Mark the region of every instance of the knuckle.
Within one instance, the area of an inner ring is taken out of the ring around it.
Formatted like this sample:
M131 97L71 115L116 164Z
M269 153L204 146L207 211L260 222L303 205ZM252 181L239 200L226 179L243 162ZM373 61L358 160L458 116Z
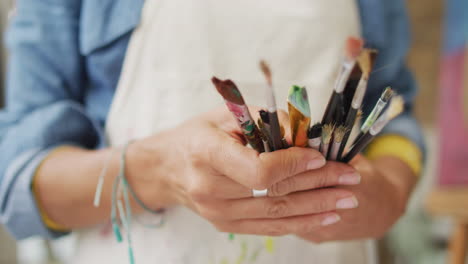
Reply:
M289 178L273 185L272 186L269 191L270 195L273 196L281 196L286 195L295 190L296 190L296 182L295 178Z
M284 184L283 182L279 182L281 183L277 183L271 186L268 191L268 195L272 197L279 196L283 195L282 194L282 191Z
M329 205L329 201L323 195L322 199L317 199L315 207L316 207L316 211L317 213L322 212L328 211L328 210L332 209Z
M320 187L325 187L331 185L336 185L339 183L339 179L340 175L344 174L346 170L346 168L342 165L338 163L334 162L330 162L324 169L323 173L320 178Z
M293 154L294 149L292 147L287 154L288 155L283 155L283 157L281 160L282 163L281 164L285 169L286 167L285 173L286 173L291 176L296 174L299 170L299 160L301 159L296 159Z
M191 184L190 183L187 189L188 196L194 201L198 203L203 203L206 199L207 194L206 193L205 188L205 184L199 179L194 179Z
M267 217L272 218L278 218L286 216L288 212L288 202L284 199L281 199L274 201L269 205L267 207L266 213Z
M337 164L331 163L325 168L324 173L325 171L323 179L325 181L329 179L338 181L338 173L339 175L338 169L336 165ZM323 182L324 184L326 183L324 182Z
M204 167L206 163L206 155L211 155L208 153L203 153L200 148L196 147L192 147L190 151L186 151L188 152L185 154L190 164L193 168L199 168L197 169Z
M316 177L314 187L317 188L326 187L328 182L330 178L330 173L326 171L325 172L320 174Z

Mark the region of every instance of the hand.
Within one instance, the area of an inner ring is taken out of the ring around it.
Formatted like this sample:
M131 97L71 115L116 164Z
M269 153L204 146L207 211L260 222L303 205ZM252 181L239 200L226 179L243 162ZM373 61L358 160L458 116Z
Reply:
M397 158L391 157L383 157L373 161L369 161L362 156L358 156L352 161L351 166L355 167L362 177L362 182L358 185L350 187L338 187L347 189L353 192L356 196L359 202L359 207L354 210L343 211L339 213L341 221L335 225L318 228L310 232L301 232L297 234L301 237L312 242L320 242L342 240L349 240L365 238L377 238L383 236L388 230L405 211L407 202L411 191L416 181L416 177L408 166Z
M291 148L270 153L259 154L254 150L245 146L245 141L232 115L225 108L220 108L190 120L175 128L134 143L128 149L128 172L129 182L144 202L156 208L184 205L211 222L220 230L226 232L266 235L276 235L293 234L306 230L312 230L324 224L329 224L338 217L335 211L338 205L349 208L355 206L352 191L341 188L306 191L312 189L343 184L357 184L359 179L348 177L355 172L353 168L344 164L333 164L320 169L326 162L321 154L311 149L301 148ZM266 189L270 190L270 197L252 198L252 189ZM283 111L280 115L280 121L286 120L287 116ZM339 175L349 175L341 179Z

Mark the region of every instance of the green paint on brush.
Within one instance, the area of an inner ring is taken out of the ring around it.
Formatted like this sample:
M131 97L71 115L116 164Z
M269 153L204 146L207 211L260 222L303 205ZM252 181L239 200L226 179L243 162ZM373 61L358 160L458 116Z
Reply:
M235 94L238 98L242 98L242 95L241 95L239 90L237 89L232 89L233 94Z
M247 135L253 135L254 133L255 127L255 123L252 121L250 120L242 124L242 126L244 129Z
M310 109L308 97L306 88L295 85L290 88L288 97L288 101L298 110L303 114L308 117L310 117Z

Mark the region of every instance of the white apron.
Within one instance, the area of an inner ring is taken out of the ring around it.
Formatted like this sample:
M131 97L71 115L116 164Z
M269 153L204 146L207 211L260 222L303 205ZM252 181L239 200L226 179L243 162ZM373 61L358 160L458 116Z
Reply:
M353 0L298 0L284 1L262 0L147 0L144 6L141 23L132 35L118 88L108 118L107 131L111 145L120 146L130 140L146 137L165 129L171 128L194 116L224 104L222 99L211 83L210 78L214 75L220 78L230 78L237 83L248 104L265 106L265 81L258 67L259 59L268 60L272 69L279 108L286 109L286 97L289 87L294 84L304 85L308 88L313 122L320 120L331 92L347 36L360 35L358 10ZM176 206L165 213L165 225L158 229L148 229L135 222L132 228L136 263L198 263L203 264L292 263L296 264L307 263L333 264L344 263L366 263L363 242L330 243L315 245L292 236L274 238L273 243L264 237L258 236L237 235L233 241L229 240L227 234L218 232L211 224L186 208ZM126 243L117 244L111 232L102 232L107 226L100 226L80 233L75 263L128 263Z

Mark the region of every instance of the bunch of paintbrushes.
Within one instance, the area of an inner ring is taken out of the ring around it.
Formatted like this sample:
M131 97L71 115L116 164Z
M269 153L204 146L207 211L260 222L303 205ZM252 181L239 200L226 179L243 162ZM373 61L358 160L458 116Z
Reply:
M306 88L295 85L291 87L288 97L288 107L292 146L301 147L309 147L319 151L329 160L348 162L365 148L377 134L381 132L385 125L402 112L404 107L404 102L401 96L396 96L391 88L386 88L370 114L366 118L359 130L359 134L352 143L348 144L351 133L360 120L362 115L361 109L376 55L376 51L368 49L363 49L363 40L351 37L347 39L345 57L341 67L330 99L321 122L311 126L311 116L308 97ZM232 112L241 128L248 143L259 152L269 152L290 147L284 137L284 130L279 121L278 117L271 70L265 62L261 60L260 68L266 79L267 84L265 88L267 108L260 111L257 125L253 119L237 86L230 80L223 81L213 77L212 82L223 97L228 108Z
M320 126L322 131L319 151L329 160L348 162L356 155L361 152L382 129L390 121L403 111L404 105L403 99L399 96L394 96L394 91L390 88L386 88L372 111L363 123L358 135L351 144L348 144L353 129L360 121L362 114L361 109L368 84L370 74L378 52L368 49L363 49L363 44L362 40L354 38L349 38L346 45L345 57L335 84L334 90L328 104L321 123L316 124L309 130L309 142L315 142L310 147L316 148L318 140L318 134L317 132ZM385 112L382 115L382 111L386 108ZM386 107L390 101L390 107Z

